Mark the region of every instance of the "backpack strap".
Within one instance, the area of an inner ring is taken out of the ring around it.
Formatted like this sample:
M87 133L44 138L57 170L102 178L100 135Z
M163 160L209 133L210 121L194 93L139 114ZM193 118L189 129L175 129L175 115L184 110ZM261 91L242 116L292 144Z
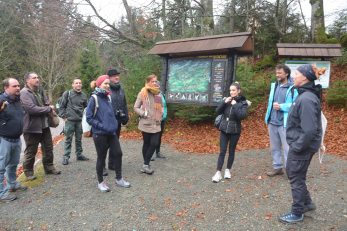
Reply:
M93 116L95 117L96 114L99 106L98 101L97 95L96 94L92 94L92 98L93 97L95 102L95 106Z

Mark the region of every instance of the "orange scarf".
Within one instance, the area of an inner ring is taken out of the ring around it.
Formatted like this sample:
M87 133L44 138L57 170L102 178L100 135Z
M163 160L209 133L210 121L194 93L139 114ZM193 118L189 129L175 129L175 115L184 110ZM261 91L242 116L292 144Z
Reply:
M162 117L163 110L162 103L161 95L159 94L160 92L160 88L158 87L151 87L147 84L142 88L140 92L142 101L142 106L145 111L147 111L151 110L151 108L149 104L150 102L148 96L149 93L153 95L154 97L154 108L153 106L154 111L152 113L152 119L156 121L161 121Z

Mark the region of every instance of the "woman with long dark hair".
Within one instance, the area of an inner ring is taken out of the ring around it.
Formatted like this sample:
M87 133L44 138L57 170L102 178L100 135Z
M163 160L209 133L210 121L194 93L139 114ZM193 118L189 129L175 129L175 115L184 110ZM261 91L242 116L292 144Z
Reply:
M224 176L225 179L230 179L231 175L230 171L234 161L235 152L236 146L240 137L241 131L241 120L247 117L247 112L248 104L245 97L241 95L241 88L239 82L233 82L230 87L230 96L224 99L222 103L217 107L216 111L218 115L223 114L222 119L218 129L220 130L220 153L218 158L217 167L217 171L212 178L212 182L218 183L222 178L221 170L223 166L226 153L228 145L229 143L229 155L227 165Z

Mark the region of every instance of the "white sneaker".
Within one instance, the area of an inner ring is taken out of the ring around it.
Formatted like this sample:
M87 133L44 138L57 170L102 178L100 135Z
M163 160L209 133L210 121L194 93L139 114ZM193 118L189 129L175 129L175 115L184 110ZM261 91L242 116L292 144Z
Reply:
M131 186L129 182L125 181L124 178L122 178L119 180L116 179L116 185L120 187L130 188L129 187Z
M100 183L98 183L98 189L102 192L108 192L111 190L109 188L104 181Z
M222 176L220 171L217 171L213 177L212 178L212 182L217 183L222 180Z
M231 176L230 169L225 169L224 178L227 179L231 179Z

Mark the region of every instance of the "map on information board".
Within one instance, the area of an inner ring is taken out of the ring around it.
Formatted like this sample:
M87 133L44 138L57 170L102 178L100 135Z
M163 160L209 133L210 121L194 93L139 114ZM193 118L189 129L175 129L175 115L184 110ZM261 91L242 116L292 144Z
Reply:
M168 69L167 98L170 101L197 102L201 103L205 103L209 101L209 91L211 75L211 71L212 59L174 59L169 61Z

